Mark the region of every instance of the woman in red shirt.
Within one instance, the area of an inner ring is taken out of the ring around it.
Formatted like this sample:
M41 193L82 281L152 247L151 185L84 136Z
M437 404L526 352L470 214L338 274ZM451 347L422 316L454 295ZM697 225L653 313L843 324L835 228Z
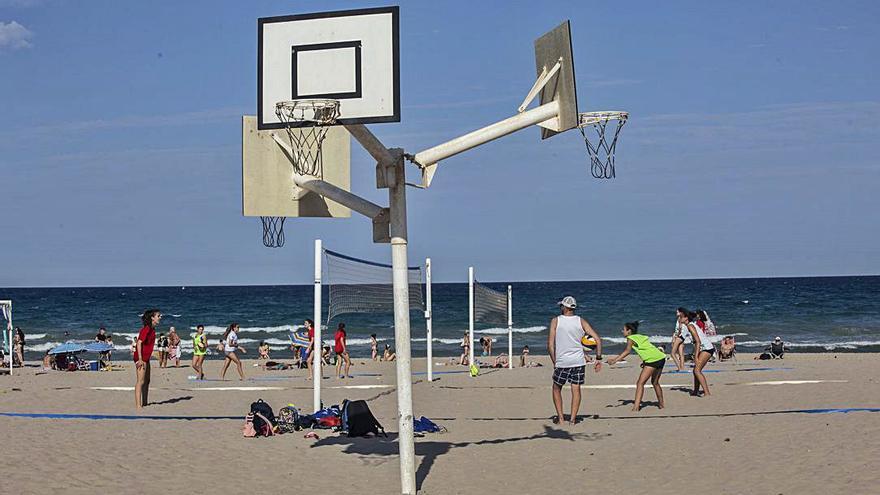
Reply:
M336 359L336 369L337 377L340 378L351 377L349 373L351 363L349 354L347 351L345 324L340 322L334 336L335 345L334 350L337 356ZM340 372L343 359L345 362L344 374L340 377Z
M138 335L135 345L135 350L133 357L136 367L136 381L135 392L136 408L142 408L148 404L148 398L150 378L150 359L154 350L156 336L155 329L158 325L162 315L158 309L151 309L144 312L142 316L143 326Z

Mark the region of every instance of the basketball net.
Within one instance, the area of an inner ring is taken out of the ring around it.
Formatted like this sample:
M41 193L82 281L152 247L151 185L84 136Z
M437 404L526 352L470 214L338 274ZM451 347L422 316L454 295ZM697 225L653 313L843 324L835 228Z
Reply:
M578 127L582 135L590 158L590 170L593 177L601 179L610 179L615 177L615 154L617 141L620 133L628 118L628 112L612 111L580 113ZM610 138L605 135L610 123L615 130ZM595 132L594 143L587 134L592 134ZM587 127L592 128L593 132L585 131ZM616 120L616 126L611 123Z
M322 144L330 126L335 124L340 112L340 104L338 100L319 99L315 100L296 100L277 102L275 112L286 132L291 152L289 156L294 174L311 176L319 178L323 178L322 159ZM284 243L284 225L285 217L261 217L263 229L263 244L267 247L282 247Z

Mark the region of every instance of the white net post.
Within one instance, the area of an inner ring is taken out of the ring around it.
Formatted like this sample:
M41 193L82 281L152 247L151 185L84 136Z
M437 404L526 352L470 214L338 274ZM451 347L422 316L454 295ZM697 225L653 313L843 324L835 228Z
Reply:
M314 411L321 410L322 347L321 326L322 288L322 241L316 238L314 248L315 248L314 259L314 305L313 309L314 335L314 343L311 358L313 362L313 397Z
M474 292L474 268L471 266L468 271L469 295L469 347L468 366L474 366L474 335L475 315Z
M425 262L426 272L426 306L424 314L426 321L427 356L427 377L430 384L433 380L433 376L432 338L432 294L431 279L432 275L431 268L431 259L427 257Z
M513 334L512 330L513 326L512 315L512 286L508 285L507 290L507 307L508 317L507 321L508 325L508 359L509 363L508 368L513 370Z

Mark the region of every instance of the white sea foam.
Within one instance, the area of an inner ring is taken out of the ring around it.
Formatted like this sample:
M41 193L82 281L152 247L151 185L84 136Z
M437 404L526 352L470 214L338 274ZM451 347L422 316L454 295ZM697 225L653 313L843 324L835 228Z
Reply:
M304 325L291 324L289 325L285 325L269 327L240 327L238 333L276 333L294 331L298 331L304 328ZM205 325L205 333L214 335L218 334L222 335L226 330L226 326L221 326ZM191 325L190 329L193 335L195 334L196 327Z
M26 345L25 350L32 352L44 352L49 350L62 344L61 342L46 342L41 344L33 345Z
M39 334L28 334L26 335L26 339L27 341L34 340L38 340L45 339L47 335L46 333L43 333Z
M509 330L505 327L503 328L493 328L478 330L474 331L475 335L479 334L498 335L507 335ZM514 327L512 330L512 333L537 333L545 331L548 328L545 326L531 326L533 327L518 328Z

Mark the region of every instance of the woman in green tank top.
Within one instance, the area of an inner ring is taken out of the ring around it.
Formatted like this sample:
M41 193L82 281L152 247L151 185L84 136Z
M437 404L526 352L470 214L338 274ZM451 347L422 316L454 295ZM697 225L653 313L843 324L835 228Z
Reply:
M196 376L198 380L204 380L205 377L203 369L203 365L207 351L207 338L204 333L204 325L198 325L193 340L193 356L192 367L196 372Z
M627 357L634 349L643 361L641 365L642 369L637 381L633 411L639 411L643 394L643 389L646 383L650 379L658 400L659 409L664 409L664 400L661 387L659 382L666 359L666 354L651 343L647 337L638 333L639 322L635 321L625 324L622 331L627 340L626 347L622 353L615 357L607 359L608 364L612 365Z

